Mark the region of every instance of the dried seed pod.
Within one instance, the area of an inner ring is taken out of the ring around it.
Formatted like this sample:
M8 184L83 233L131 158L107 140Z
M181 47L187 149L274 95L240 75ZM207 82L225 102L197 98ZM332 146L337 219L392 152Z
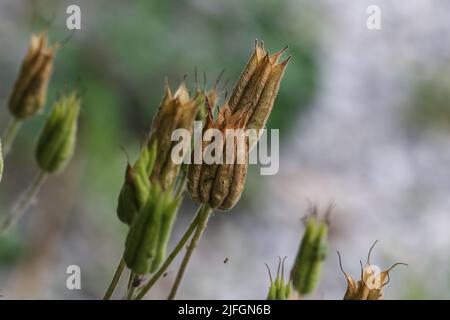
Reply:
M9 111L18 119L24 119L35 115L43 110L45 104L48 85L51 76L52 68L57 46L47 47L47 37L45 33L41 33L37 35L32 34L29 50L22 63L21 69L12 93L9 99Z
M147 145L142 147L139 158L133 166L127 164L125 175L125 180L119 195L117 210L118 217L123 222L130 226L135 217L147 200L148 195L150 188L150 181L149 177L152 171L155 160L157 155L155 142L150 149Z
M263 129L265 126L273 107L274 102L286 67L290 57L281 62L278 61L287 48L286 47L270 56L268 52L264 47L263 42L256 41L254 52L248 63L237 82L229 100L230 109L234 112L250 106L250 115L248 123L246 127L253 129Z
M194 202L199 203L206 203L213 209L217 208L223 210L231 209L237 202L241 195L245 182L247 170L248 150L248 140L246 136L242 143L238 144L234 135L228 135L226 130L239 130L244 128L249 116L248 108L240 110L232 114L227 104L219 110L218 118L214 121L212 108L207 98L208 110L208 116L202 133L209 129L217 129L222 133L221 138L221 144L222 149L215 152L221 152L223 162L208 164L203 162L202 164L190 164L188 174L188 190ZM228 156L226 151L228 142L232 147L232 154ZM237 157L238 153L243 154L243 163L239 162ZM203 149L210 144L203 141Z
M384 289L389 282L389 272L397 265L408 265L404 263L397 263L382 272L377 266L370 264L370 254L377 241L370 248L365 268L361 262L361 280L357 281L352 278L348 273L343 270L340 254L338 253L340 270L341 269L345 276L347 281L347 287L343 300L382 300L384 297Z
M295 262L295 263L291 272L291 278L294 289L300 294L309 294L317 287L320 277L323 261L326 257L328 249L327 239L328 231L328 223L325 219L319 220L317 217L317 207L313 206L311 214L307 217L306 224L306 229L299 248ZM327 214L329 214L331 207L330 208Z
M164 189L169 189L173 184L179 171L180 165L174 164L171 158L171 151L176 142L171 141L172 132L176 129L182 128L192 132L193 128L193 123L196 117L201 100L198 96L191 99L184 83L179 86L174 95L167 86L161 105L153 120L152 130L150 134L149 145L157 143L158 154L151 177L151 181L158 181Z
M62 169L72 157L75 148L77 128L77 124L80 107L80 101L75 92L70 93L72 94L65 95L56 101L50 114L47 119L38 141L36 151L36 156L37 162L41 170L45 172L54 172Z
M268 294L266 300L286 300L290 298L292 289L291 282L284 283L284 264L286 257L283 260L279 259L279 265L278 263L277 273L274 281L271 274L270 269L266 263L269 275L270 281L270 285ZM281 273L280 271L281 268Z

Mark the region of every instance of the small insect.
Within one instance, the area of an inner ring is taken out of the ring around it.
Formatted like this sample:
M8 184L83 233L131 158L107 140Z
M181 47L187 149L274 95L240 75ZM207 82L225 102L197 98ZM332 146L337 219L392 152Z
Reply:
M166 271L163 275L163 277L166 277L168 274Z
M226 257L224 261L223 262L224 264L228 263L229 259L229 257Z

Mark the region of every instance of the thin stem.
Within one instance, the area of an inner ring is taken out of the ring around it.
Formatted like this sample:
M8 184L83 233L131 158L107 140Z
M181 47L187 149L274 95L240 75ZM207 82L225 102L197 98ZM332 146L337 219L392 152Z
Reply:
M204 204L200 207L200 215L197 227L190 244L189 245L186 252L181 264L174 283L168 297L168 300L173 300L181 283L188 264L195 248L200 240L203 233L206 228L210 215L212 211L208 205Z
M148 292L160 278L171 264L175 258L182 249L193 233L196 229L202 211L201 208L200 206L196 214L188 228L185 232L180 240L159 269L137 295L135 299L140 301Z
M181 196L185 189L187 176L187 168L183 165L180 171L179 177L176 184L175 189L175 197L177 198Z
M4 232L20 218L25 212L32 203L36 195L40 190L46 179L48 175L47 173L41 170L36 176L27 191L24 195L14 206L9 216L5 219L0 227L0 234Z
M112 280L103 298L103 300L109 300L112 296L115 290L123 272L125 268L125 262L123 258L121 258L118 267L117 267Z
M12 145L14 141L18 131L23 121L16 118L14 116L8 123L3 133L2 139L3 147L3 154L5 158L11 149Z
M126 299L128 300L132 300L135 292L136 286L135 288L134 283L136 279L137 275L132 271L131 271L128 284L128 291Z

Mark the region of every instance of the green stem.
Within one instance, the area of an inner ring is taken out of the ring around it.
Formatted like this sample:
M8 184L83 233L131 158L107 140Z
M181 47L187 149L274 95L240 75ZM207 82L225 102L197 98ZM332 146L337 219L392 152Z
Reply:
M2 139L3 147L3 154L5 158L11 149L13 143L22 123L22 120L13 117L8 123L3 133Z
M175 198L177 198L181 196L184 191L186 186L187 174L187 168L184 163L180 169L180 173L176 183L175 190Z
M200 214L196 230L188 247L179 269L174 283L168 297L168 300L173 300L181 283L188 264L195 248L200 240L203 233L206 228L210 215L212 211L208 205L204 204L199 208Z
M47 173L41 170L36 176L32 183L25 194L14 206L10 215L5 219L0 227L0 234L4 232L20 218L25 212L31 204L44 183L48 175Z
M112 296L115 290L123 272L125 268L125 262L123 258L121 258L118 267L117 267L112 280L103 298L103 300L109 300Z
M188 228L185 232L180 240L159 269L137 295L135 299L139 300L143 299L148 292L160 278L171 264L175 258L182 249L193 233L196 230L201 213L201 208L200 206L196 214Z
M134 285L135 280L137 276L133 271L131 271L128 284L128 291L126 299L128 300L132 300L133 299L136 287Z

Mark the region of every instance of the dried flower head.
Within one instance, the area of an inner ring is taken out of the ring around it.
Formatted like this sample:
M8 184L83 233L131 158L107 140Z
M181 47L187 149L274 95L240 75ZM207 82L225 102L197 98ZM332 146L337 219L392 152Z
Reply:
M327 239L328 235L328 220L327 218L331 212L332 206L329 206L324 219L319 219L317 205L312 205L311 212L306 219L306 229L300 244L296 259L291 274L291 279L294 289L300 294L309 294L316 288L319 282L322 266L328 251L328 243Z
M285 284L284 277L284 264L286 257L283 260L279 257L279 261L275 280L273 280L269 266L266 264L268 271L270 280L270 284L269 291L267 296L267 300L286 300L290 299L291 295L291 282L289 281Z
M208 110L203 130L203 134L209 129L217 129L222 132L223 140L222 158L227 157L227 161L222 164L193 163L189 166L188 179L188 189L193 201L197 203L205 203L214 209L229 210L238 202L244 188L248 166L248 152L255 141L245 138L245 143L238 143L234 137L227 134L228 128L235 131L250 129L263 129L272 109L275 98L278 91L281 79L289 58L280 63L278 61L285 49L271 55L264 49L263 43L256 42L255 50L248 63L237 82L231 96L219 110L218 115L214 120L213 113L214 103L206 99ZM234 151L227 154L226 149L227 144L234 145ZM206 149L212 142L203 141L202 150ZM194 152L191 157L194 159Z
M278 92L281 80L290 57L287 58L281 62L278 62L282 54L286 51L287 47L271 55L264 47L264 43L256 41L254 52L239 78L231 95L228 103L231 110L233 112L249 107L250 116L246 127L252 129L263 129L265 126L273 107L276 96Z
M76 93L74 92L63 96L56 101L50 114L47 119L39 138L36 150L36 158L40 169L46 172L52 172L60 170L65 166L72 156L75 148L78 118L80 107L80 100Z
M192 132L193 128L193 123L197 114L199 106L203 98L198 95L191 99L184 83L182 83L173 95L168 85L166 87L164 97L154 118L149 141L149 145L157 143L157 156L151 176L151 181L159 181L164 190L170 188L173 184L179 171L180 165L173 163L171 156L171 151L176 142L171 141L171 135L174 130L182 128Z
M365 267L364 268L361 262L361 280L357 281L352 278L348 273L343 270L340 254L338 253L340 269L345 275L347 282L347 287L343 300L382 300L384 296L384 289L389 282L389 272L397 265L408 265L404 263L396 263L389 268L383 271L380 271L379 267L370 263L370 255L372 250L377 242L377 240L372 246L369 251Z
M17 119L24 119L35 115L43 110L45 104L48 84L51 76L52 68L57 46L47 47L47 37L45 33L41 33L37 35L32 34L29 50L22 63L20 72L9 100L9 110Z
M239 143L234 135L227 134L228 129L235 130L244 129L249 117L248 108L232 113L227 103L220 109L216 120L213 119L213 110L207 98L208 110L208 115L203 130L203 134L209 129L217 129L222 133L221 137L223 137L221 155L222 159L228 158L226 162L209 164L203 162L199 164L194 163L189 166L187 186L192 199L195 203L206 203L213 209L217 208L223 210L231 209L238 201L242 193L245 183L248 165L248 138L243 143ZM227 154L227 143L233 146L232 154ZM203 149L207 148L212 142L203 141ZM231 144L227 141L232 138Z

